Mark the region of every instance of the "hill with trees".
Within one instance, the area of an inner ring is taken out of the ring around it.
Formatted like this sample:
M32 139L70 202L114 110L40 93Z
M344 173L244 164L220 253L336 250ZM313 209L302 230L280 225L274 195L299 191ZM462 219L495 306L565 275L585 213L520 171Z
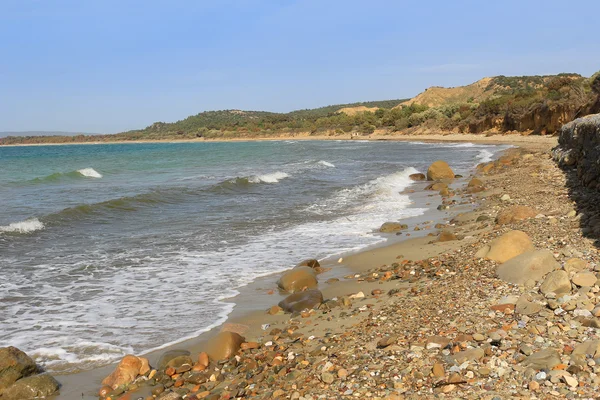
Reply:
M565 123L584 115L600 112L600 72L588 78L575 74L512 77L500 76L485 78L469 85L453 88L432 87L411 99L352 103L281 113L261 111L225 110L202 112L173 123L156 122L145 128L112 135L94 135L27 137L8 137L0 139L0 144L39 143L57 143L197 139L264 138L299 135L369 135L376 131L387 134L444 132L471 133L491 133L517 132L531 134L553 134Z

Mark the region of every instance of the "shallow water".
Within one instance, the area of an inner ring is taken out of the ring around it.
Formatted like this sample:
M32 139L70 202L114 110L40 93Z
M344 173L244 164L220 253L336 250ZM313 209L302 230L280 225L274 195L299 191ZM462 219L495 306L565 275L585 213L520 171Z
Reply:
M487 161L506 146L347 141L282 141L272 142L128 144L13 147L0 148L0 318L0 344L20 347L52 372L69 372L101 366L132 352L137 354L194 336L223 321L233 305L220 300L237 294L236 289L257 277L289 268L302 258L321 258L379 243L385 238L372 232L386 221L411 217L426 212L425 205L412 205L409 196L398 193L412 184L407 175L421 171L438 158L448 161L457 173L468 174L477 163Z

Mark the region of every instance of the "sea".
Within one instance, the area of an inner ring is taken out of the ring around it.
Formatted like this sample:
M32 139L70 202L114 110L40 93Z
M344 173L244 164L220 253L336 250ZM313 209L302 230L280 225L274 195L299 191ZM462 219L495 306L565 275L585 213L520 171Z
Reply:
M51 373L73 373L109 364L131 353L138 355L191 338L224 322L234 305L226 300L257 278L288 269L305 258L322 259L384 242L387 237L376 232L383 222L400 220L424 214L430 206L416 203L406 191L413 184L408 175L425 171L432 161L445 159L457 173L468 175L478 163L490 161L508 146L496 145L375 141L284 141L117 144L0 147L0 346L15 346L26 352Z

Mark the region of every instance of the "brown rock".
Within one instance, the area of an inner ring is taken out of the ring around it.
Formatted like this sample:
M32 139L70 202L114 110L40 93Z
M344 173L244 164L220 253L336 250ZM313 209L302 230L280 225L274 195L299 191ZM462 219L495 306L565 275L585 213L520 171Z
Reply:
M379 228L379 232L384 233L388 233L397 232L408 228L407 224L403 224L396 222L386 222Z
M295 312L300 312L306 309L311 309L319 305L323 302L323 297L322 292L316 289L308 290L303 292L295 293L287 297L278 304L284 311L292 313Z
M413 180L414 181L423 181L427 178L426 177L423 173L417 173L409 175L409 179Z
M445 371L443 365L440 363L436 363L433 365L432 372L434 377L439 378L443 378L445 375Z
M438 236L438 241L440 242L444 242L457 240L457 238L455 234L448 231L442 231Z
M425 187L424 189L427 190L439 191L444 189L448 189L448 185L446 183L440 182L435 182L437 183L433 183Z
M318 260L316 259L306 259L297 264L296 267L300 267L305 266L312 268L316 270L320 270L321 266Z
M427 171L427 180L433 181L431 180L448 179L453 179L455 176L452 170L448 164L445 161L439 160L430 165Z
M235 355L239 350L241 345L246 339L237 333L224 331L220 333L208 341L206 347L209 358L218 361L228 359Z
M490 242L489 251L483 257L502 263L524 252L534 250L533 244L527 234L521 231L515 230L514 231L510 231Z
M583 287L590 287L595 285L597 281L596 275L594 273L590 272L577 272L572 278L572 282L578 286Z
M587 265L587 262L578 258L571 258L565 262L564 267L565 271L570 274L572 272L578 272L585 269Z
M468 184L467 186L470 187L479 187L483 186L483 181L477 178L472 178Z
M547 275L543 282L540 286L540 291L544 294L553 293L560 294L569 293L571 290L571 284L566 271L562 270L558 270L552 272Z
M497 274L499 278L507 282L515 284L532 286L543 278L549 273L560 268L560 264L555 259L551 251L547 250L539 250L535 251L527 251L512 258L497 267Z
M276 315L283 311L284 310L280 307L276 305L274 305L268 310L268 314L272 315Z
M21 378L2 393L1 400L23 400L43 398L56 394L59 389L59 383L53 377L46 373Z
M38 369L34 361L22 351L14 347L10 346L6 347L0 348L0 393L19 379L36 373Z
M377 347L380 348L384 348L396 343L397 339L397 337L395 336L388 336L384 337L377 342Z
M315 272L312 268L305 266L300 267L288 271L283 274L277 283L281 289L290 293L293 293L316 287L318 283Z
M109 386L115 389L123 385L127 385L133 382L138 375L141 375L142 370L148 367L148 360L132 355L126 355L120 362L112 373L102 381L102 385ZM144 373L149 371L147 369Z
M240 347L242 350L257 349L260 347L259 343L255 342L244 342L246 343L242 343Z
M537 211L531 207L523 206L512 206L498 213L496 220L496 223L502 225L512 223L523 220L535 217L537 215Z

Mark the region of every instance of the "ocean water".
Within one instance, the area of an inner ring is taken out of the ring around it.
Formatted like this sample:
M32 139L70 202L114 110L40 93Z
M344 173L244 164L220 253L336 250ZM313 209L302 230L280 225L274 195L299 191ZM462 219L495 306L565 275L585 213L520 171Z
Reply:
M51 372L62 373L83 370L105 365L129 353L139 354L195 336L224 321L233 306L222 299L236 295L236 289L261 276L281 271L306 258L322 258L372 245L386 239L374 232L383 222L416 216L426 211L425 205L413 204L409 196L399 193L412 184L407 175L426 171L427 165L440 158L449 162L457 173L469 174L477 163L491 160L504 146L352 141L280 141L268 142L80 145L58 146L0 147L0 346L14 345L27 352Z

